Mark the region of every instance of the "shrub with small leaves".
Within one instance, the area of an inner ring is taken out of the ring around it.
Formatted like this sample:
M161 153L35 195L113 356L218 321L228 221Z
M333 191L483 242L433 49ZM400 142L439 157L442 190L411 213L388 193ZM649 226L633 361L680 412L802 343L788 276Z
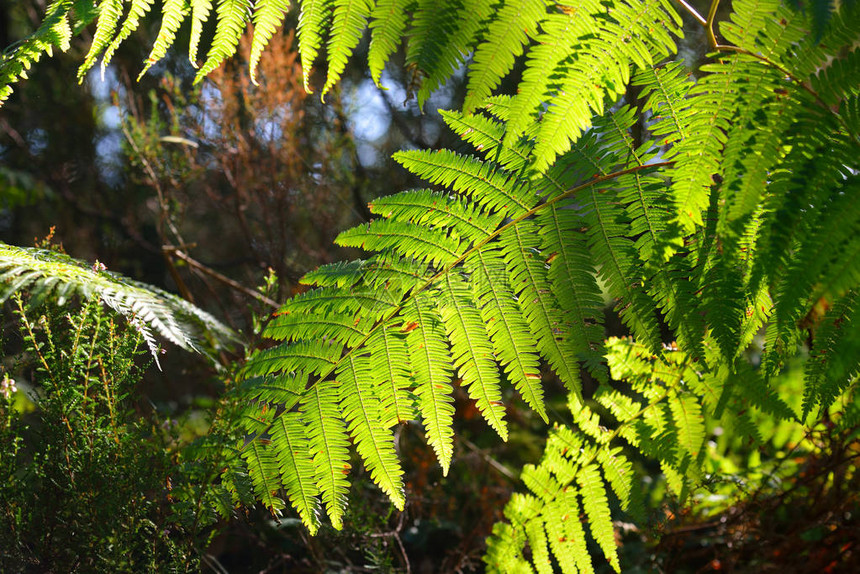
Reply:
M22 345L20 351L6 357L4 366L13 371L15 378L4 372L0 402L0 533L0 571L100 572L196 570L197 559L190 536L175 520L168 499L167 481L173 457L168 439L157 424L135 413L134 393L143 371L141 356L148 355L138 333L115 322L96 300L71 313L68 307L42 306L36 314L18 297L15 302L20 337L8 336L7 347Z

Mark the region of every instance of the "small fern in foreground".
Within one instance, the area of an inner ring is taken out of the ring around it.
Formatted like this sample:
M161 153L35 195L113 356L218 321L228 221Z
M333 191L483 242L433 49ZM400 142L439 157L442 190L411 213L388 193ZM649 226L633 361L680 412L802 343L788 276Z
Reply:
M75 295L88 299L98 299L126 318L143 337L154 359L158 361L158 344L155 333L186 350L200 351L208 346L219 348L234 343L238 340L235 334L212 316L177 296L108 271L97 261L91 266L58 252L47 249L18 247L0 243L0 302L6 301L13 293L25 291L31 296L31 304L36 305L49 299L61 306ZM198 337L209 338L205 345L199 344Z

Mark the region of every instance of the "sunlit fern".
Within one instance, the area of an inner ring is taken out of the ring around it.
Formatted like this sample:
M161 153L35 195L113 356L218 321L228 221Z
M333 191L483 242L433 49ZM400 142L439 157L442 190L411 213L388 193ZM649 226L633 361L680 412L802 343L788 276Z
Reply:
M299 47L308 88L311 69L325 43L328 63L323 95L334 86L369 19L369 66L374 80L401 44L421 102L465 62L469 90L464 111L442 113L451 127L475 152L409 151L394 156L404 167L434 186L381 198L370 206L379 219L340 234L338 242L374 253L368 260L324 266L304 277L315 288L285 303L265 331L278 345L257 353L246 366L246 436L222 481L233 496L220 510L253 495L276 513L289 502L313 533L323 507L334 527L343 524L352 444L374 480L398 508L404 507L403 477L391 428L402 421L419 420L445 473L456 446L452 389L455 372L490 427L504 440L508 435L503 388L509 384L546 420L541 364L547 364L569 390L572 423L553 429L543 461L521 475L531 494L515 496L489 544L490 569L548 571L552 560L566 571L591 571L585 540L591 535L614 568L619 567L612 537L610 497L627 504L633 492L627 449L658 460L671 488L681 496L698 481L709 420L731 422L735 431L756 438L756 425L742 413L748 407L780 419L811 419L845 393L860 369L857 299L860 282L860 165L860 73L857 47L860 12L855 2L828 9L826 23L773 1L734 1L732 18L717 28L726 45L713 42L711 59L695 71L671 61L680 29L680 5L661 1L561 2L529 1L366 2L309 0L299 3ZM218 31L201 74L230 54L246 23L253 18L259 49L283 18L284 4L223 0L217 3ZM772 383L802 342L811 347L802 412L793 412L776 394ZM603 341L603 287L634 339ZM92 54L101 54L115 38L114 0L102 5ZM172 43L173 18L204 20L208 5L164 2L172 7L163 42ZM515 96L491 95L519 57L526 64ZM744 356L761 328L766 332L762 368L754 368ZM593 397L584 394L579 375L584 367L601 383ZM623 103L631 82L642 94L635 108ZM191 44L199 42L200 25L194 25Z

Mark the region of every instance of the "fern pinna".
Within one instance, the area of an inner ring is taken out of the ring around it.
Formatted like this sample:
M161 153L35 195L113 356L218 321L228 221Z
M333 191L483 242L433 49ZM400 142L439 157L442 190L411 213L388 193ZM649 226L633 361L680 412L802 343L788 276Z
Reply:
M659 0L559 1L304 0L298 3L299 48L309 89L312 67L325 44L328 67L322 95L333 88L367 25L370 31L369 69L375 81L401 44L420 101L466 63L468 92L463 111L442 112L448 126L475 150L470 154L446 150L398 152L396 160L431 186L381 198L370 205L378 219L342 233L337 242L373 253L367 260L323 266L304 277L313 289L287 302L269 323L265 334L278 344L254 355L245 368L245 437L222 481L230 503L247 498L246 488L274 512L284 507L284 494L311 532L316 532L323 507L335 527L342 525L353 446L375 482L399 509L404 505L404 485L391 427L418 419L445 473L454 453L452 385L456 375L490 427L504 440L508 434L503 389L509 384L546 420L541 365L547 365L569 390L570 421L553 427L542 462L521 473L529 494L515 495L490 540L486 563L493 571L593 571L587 540L593 539L614 569L620 568L613 537L611 501L634 511L638 498L632 460L640 455L656 459L673 491L682 496L702 480L707 438L717 424L760 442L754 416L812 422L840 397L851 397L860 366L857 300L860 283L860 169L859 7L846 1L822 20L772 0L734 2L730 19L715 26L716 5L705 18L687 4ZM246 23L253 20L259 50L284 17L286 2L221 0L215 6L219 27L200 76L230 54ZM153 58L189 15L192 21L192 61L210 2L169 2ZM702 24L712 54L696 69L673 57L681 30L681 10ZM810 350L802 405L795 409L778 394L779 375L804 343ZM122 0L100 1L95 43L84 69L117 38ZM603 293L609 294L632 338L603 340ZM497 92L518 58L525 66L514 96ZM760 331L765 333L761 366L746 359ZM582 392L583 367L600 383L594 394Z

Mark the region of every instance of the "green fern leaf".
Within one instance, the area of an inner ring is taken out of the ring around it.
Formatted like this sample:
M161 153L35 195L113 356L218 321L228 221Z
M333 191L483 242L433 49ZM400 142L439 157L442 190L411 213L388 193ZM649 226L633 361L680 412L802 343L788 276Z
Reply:
M186 0L164 0L162 8L162 24L151 51L142 70L138 76L138 80L154 65L164 57L168 50L174 43L176 33L188 14L187 4ZM210 71L217 66L212 66L209 70Z
M348 449L349 442L345 426L338 411L339 396L337 384L333 381L327 380L313 385L302 398L300 411L305 422L317 485L333 527L340 530L343 524L342 520L346 505L349 484L346 478L351 468Z
M401 330L383 323L368 341L367 346L370 357L371 367L376 377L376 389L381 402L383 427L388 428L395 424L418 419L418 414L414 405L414 401L409 392L412 385L411 373L408 368L409 363L408 348L405 340L406 334Z
M315 535L319 527L319 505L317 497L319 492L315 480L313 464L304 425L298 412L290 411L282 414L275 419L271 435L271 442L275 445L281 479L289 500L312 535Z
M249 73L252 83L256 84L256 69L265 48L278 27L282 24L290 5L290 0L257 0L254 9L253 21L254 31L249 59Z
M443 471L443 475L447 475L453 453L453 431L452 427L454 410L451 397L452 359L448 350L442 320L436 311L428 292L423 293L412 300L411 304L404 309L403 316L409 327L413 327L407 336L410 361L413 366L417 385L415 390L428 441L435 453Z
M548 284L545 258L538 257L539 252L540 238L538 231L526 222L522 223L501 236L511 283L514 288L524 316L531 330L536 336L537 348L548 360L553 369L559 376L567 388L581 398L581 386L575 348L565 334L568 329L555 302Z
M373 0L334 0L333 18L327 47L328 59L328 70L326 82L321 93L322 98L338 82L350 55L361 38L366 26L366 21L373 7Z
M149 12L153 4L153 0L132 0L127 16L120 30L105 50L102 60L102 75L110 62L114 54L122 42L139 27L141 19Z
M216 7L218 22L215 35L205 61L195 76L194 82L199 83L208 74L236 52L239 40L250 18L251 5L250 0L219 0Z
M312 93L310 82L311 71L322 43L321 31L328 22L331 14L331 0L302 0L297 30L299 43L299 52L303 74L304 88L308 93Z
M489 3L484 0L433 0L416 0L416 6L406 52L406 66L413 69L413 74L422 78L417 94L418 103L421 107L432 92L443 85L448 78L461 66L466 55L472 51L475 38L481 23L489 12Z
M247 365L245 371L246 376L266 376L275 373L301 372L311 374L319 374L327 371L337 364L343 349L343 344L329 341L307 341L303 340L297 342L259 351Z
M538 355L534 352L536 342L525 320L517 308L512 289L505 277L505 266L498 253L491 251L478 251L466 259L466 268L471 276L476 299L480 302L478 306L494 347L496 356L504 368L507 375L528 405L547 421L543 399Z
M846 296L835 303L828 312L817 334L810 358L806 366L803 405L803 417L805 420L816 404L823 410L829 407L846 389L851 382L860 372L860 320L857 315L857 292L849 292Z
M509 0L504 2L489 24L487 31L475 52L469 75L467 92L463 108L464 112L471 112L483 102L499 84L501 80L513 67L516 58L522 54L530 33L535 34L540 23L546 15L547 5L546 0Z
M698 456L705 438L705 428L700 406L695 397L688 395L682 395L669 402L670 407L676 424L679 444L687 454L694 458Z
M103 0L99 3L98 10L98 19L96 29L91 47L84 59L83 63L79 68L77 73L78 81L82 82L86 74L92 67L96 60L109 45L114 36L115 31L123 12L123 0Z
M277 463L271 450L258 441L254 441L241 453L248 466L250 478L253 485L255 495L273 514L278 512L284 505L283 501L275 495L281 485L278 479L278 470Z
M635 280L640 266L635 251L633 241L625 236L625 229L621 219L624 215L612 202L613 197L604 190L599 190L592 186L582 191L579 197L583 204L592 206L592 210L584 215L589 225L589 243L596 261L600 266L599 273L606 281L610 292L621 301L620 315L639 340L656 350L659 339L657 320L653 310L653 305L640 284Z
M596 273L584 236L578 231L582 226L581 218L576 211L554 205L538 215L537 220L541 236L541 251L548 254L546 260L549 264L548 279L549 285L562 311L566 313L564 322L573 351L578 358L584 360L592 374L599 380L606 381L606 369L603 363L603 300L595 278Z
M408 170L432 183L443 185L461 193L471 195L478 204L487 211L498 212L510 217L521 215L533 207L537 200L528 183L519 180L516 176L494 168L493 164L483 162L473 157L460 155L448 150L433 151L416 151L398 152L392 157Z
M482 114L475 114L467 115L456 112L440 110L440 114L448 126L452 130L465 141L469 143L479 151L484 153L486 158L492 158L505 168L513 173L521 172L530 161L529 155L530 149L525 146L506 147L502 143L505 131L505 125Z
M392 436L378 424L382 419L380 400L374 394L369 382L371 378L370 363L364 358L355 358L350 356L341 366L337 374L340 391L341 408L347 423L348 429L354 438L358 452L364 461L373 479L399 510L403 510L405 502L402 475Z
M526 542L525 533L522 529L517 529L506 523L496 523L493 528L492 535L488 542L488 549L484 559L488 566L488 572L524 574L533 574L533 570L528 562L522 558L520 550Z
M498 372L494 359L493 347L480 314L472 300L470 291L464 281L449 274L445 279L442 287L444 303L440 310L451 344L455 369L468 390L469 394L488 423L505 442L508 437L507 426L504 419L505 411L502 401Z
M527 62L516 96L513 101L504 141L507 146L513 146L534 119L535 112L546 99L549 89L546 79L552 77L560 63L570 56L574 48L574 42L577 37L587 33L587 18L601 9L599 4L591 0L563 14L549 14L542 22L540 27L542 32L537 38L538 45L529 50Z
M464 246L462 241L454 235L450 235L440 230L430 229L413 224L390 220L377 220L366 225L353 228L340 234L336 240L336 244L347 247L359 247L372 250L383 250L390 249L405 257L442 267L456 260L462 252Z
M263 332L264 336L277 340L297 341L303 339L322 339L326 338L338 341L348 346L353 346L362 341L369 331L369 326L360 320L358 322L353 315L332 313L325 316L309 316L286 313L280 313L270 321Z
M72 0L54 0L47 8L45 18L35 32L0 54L0 106L10 96L13 90L10 84L21 79L26 79L28 71L33 64L39 61L43 54L52 55L54 47L64 52L68 50L73 32L70 25L69 18Z
M414 7L414 0L378 0L372 10L370 26L371 36L370 45L368 51L368 66L373 80L377 85L381 85L381 76L386 63L400 44L407 22L407 15Z
M504 218L500 213L487 213L478 209L476 205L462 200L456 196L430 190L412 190L376 199L369 206L372 213L379 214L389 219L405 220L422 226L434 228L453 228L459 235L472 242L488 238L497 228Z
M199 43L202 34L203 24L207 21L212 8L212 0L190 0L189 2L191 13L191 26L189 46L189 60L193 67L197 68L197 58Z
M527 538L532 555L532 561L538 574L552 574L552 563L550 559L548 545L546 530L542 521L538 519L532 519L526 523L525 528Z
M549 502L543 509L543 518L552 552L564 573L574 573L579 572L593 574L594 570L592 561L587 547L585 531L580 520L581 508L574 488L560 493L558 498Z
M630 503L633 477L633 465L622 453L622 449L619 447L609 449L599 449L597 453L597 459L607 481L618 498L622 510L627 510Z

